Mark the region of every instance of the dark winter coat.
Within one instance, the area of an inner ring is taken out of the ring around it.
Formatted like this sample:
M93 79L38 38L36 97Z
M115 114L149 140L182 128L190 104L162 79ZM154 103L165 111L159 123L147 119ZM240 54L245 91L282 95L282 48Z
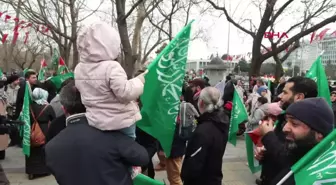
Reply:
M188 143L184 160L181 173L181 177L185 185L221 185L223 176L222 173L222 157L223 157L228 139L229 123L229 118L222 108L212 113L205 113L200 116L198 125L192 137Z
M50 141L46 146L46 162L52 173L55 177L59 185L132 185L133 183L131 178L130 169L131 166L143 166L148 164L149 160L148 154L145 148L140 145L131 138L118 131L102 131L90 126L84 114L78 114L67 117L67 127Z

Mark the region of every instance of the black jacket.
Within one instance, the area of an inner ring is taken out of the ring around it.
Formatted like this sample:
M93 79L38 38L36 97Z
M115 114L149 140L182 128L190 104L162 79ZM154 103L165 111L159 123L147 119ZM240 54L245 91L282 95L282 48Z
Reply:
M278 123L276 127L275 128L274 132L270 132L263 137L262 142L264 145L266 149L263 159L261 162L262 166L261 178L263 182L263 185L269 185L272 180L284 169L289 166L290 166L289 162L286 160L289 158L287 158L284 146L285 136L282 130L285 124L285 114L280 114L277 118Z
M148 154L146 150L131 138L117 131L102 131L88 125L86 117L82 114L78 114L67 118L67 127L50 141L46 146L46 163L55 177L59 185L133 185L129 168L132 166L143 166L148 164L149 160Z
M199 121L200 121L193 135L188 144L185 157L182 168L181 175L184 185L221 185L223 176L222 173L222 160L225 150L228 139L229 123L229 119L225 112L221 109L216 111L212 113L205 113L199 117Z
M335 119L334 127L336 128L336 101L334 102L332 102L332 107Z
M64 114L60 116L55 119L50 123L48 131L46 137L47 142L48 142L57 135L65 128L66 128L66 117Z

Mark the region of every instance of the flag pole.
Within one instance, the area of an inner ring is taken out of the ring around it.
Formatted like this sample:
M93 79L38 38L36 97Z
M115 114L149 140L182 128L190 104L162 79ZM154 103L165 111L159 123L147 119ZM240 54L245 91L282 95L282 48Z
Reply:
M289 180L289 178L293 173L293 171L289 171L276 185L282 185L288 178Z
M322 50L322 51L319 56L322 56L324 54L325 50Z

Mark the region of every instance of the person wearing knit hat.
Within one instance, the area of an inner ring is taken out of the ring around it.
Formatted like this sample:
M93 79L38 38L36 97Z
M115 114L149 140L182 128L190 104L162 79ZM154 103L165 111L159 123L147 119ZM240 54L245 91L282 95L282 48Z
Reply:
M305 129L309 129L324 137L328 135L334 128L334 122L335 120L333 112L331 108L328 104L324 98L308 98L301 101L291 104L286 111L286 116L291 118L292 120L296 120L300 125L304 125L307 127L298 128L300 129L304 128ZM305 131L303 130L295 130L299 127L296 127L294 128L288 119L287 122L283 129L284 133L289 132L295 137L292 139L298 139L298 136L295 136L296 132Z
M293 165L298 161L314 147L324 138L333 131L334 127L334 117L333 112L330 106L324 98L308 98L294 103L289 106L286 111L286 123L283 129L284 134L285 132L286 138L285 147L287 151L285 156L287 157L287 167L282 168L281 172L274 178L271 184L276 184L290 171L289 166ZM301 184L299 181L292 176L291 176L282 184L284 185Z

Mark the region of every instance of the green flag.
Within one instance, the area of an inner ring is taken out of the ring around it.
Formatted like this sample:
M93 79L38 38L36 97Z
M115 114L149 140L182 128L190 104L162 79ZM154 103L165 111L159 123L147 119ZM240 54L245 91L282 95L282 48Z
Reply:
M235 146L236 146L237 138L236 134L237 134L239 126L239 124L247 120L248 119L248 115L245 107L235 87L233 99L232 104L233 102L233 108L231 112L230 126L229 131L229 136L228 141Z
M30 112L30 100L31 102L30 95L31 91L30 86L28 82L26 82L25 88L23 105L21 113L19 119L21 121L24 123L23 128L23 141L22 145L23 151L24 154L29 157L30 155L30 139L31 131Z
M170 155L172 142L175 130L176 119L179 111L180 99L185 73L185 69L187 60L189 40L190 40L191 23L190 23L180 31L177 35L165 48L148 67L149 73L145 76L146 82L144 88L144 92L140 99L143 105L141 110L142 120L137 122L137 126L144 131L159 140L167 157L171 156Z
M41 63L40 69L38 75L38 80L41 81L45 80L45 75L47 68L47 64L44 58L43 60L42 58Z
M142 174L140 174L136 176L133 180L133 185L164 185L164 183L153 179Z
M268 80L268 82L267 86L269 91L272 92L271 89L271 80Z
M258 161L254 158L254 151L255 145L250 137L248 133L245 133L245 141L246 147L247 159L249 168L252 173L255 173L261 170L261 166Z
M321 60L321 56L320 55L312 65L310 69L306 75L306 77L313 79L317 84L318 90L318 97L322 97L326 99L326 100L329 104L331 107L331 102L330 95L329 86L327 78L324 67L322 64Z
M74 73L72 72L64 74L63 74L51 77L49 80L54 84L57 90L58 91L59 91L63 82L69 78L74 78Z
M58 69L58 66L60 55L57 49L55 47L54 49L51 61L51 66L49 66L53 69Z
M296 184L309 185L336 185L336 130L331 133L312 149L302 158L298 162L292 166L291 171L276 185L280 185L293 174L295 179Z
M4 77L3 76L3 72L1 68L0 69L0 78Z

